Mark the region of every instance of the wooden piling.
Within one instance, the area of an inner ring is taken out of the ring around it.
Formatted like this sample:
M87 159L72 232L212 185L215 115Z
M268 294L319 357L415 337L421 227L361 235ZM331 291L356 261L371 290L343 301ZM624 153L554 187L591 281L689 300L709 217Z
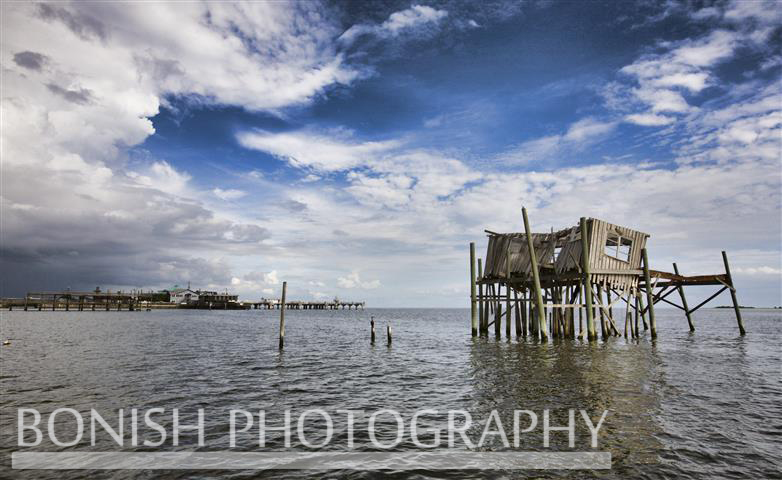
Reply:
M520 302L517 308L518 308L520 314L521 320L521 333L522 337L526 337L528 333L527 305L526 298L526 290L522 290L520 293Z
M388 324L387 327L387 345L390 346L391 346L392 342L392 333L390 324Z
M517 340L523 336L521 314L522 310L521 305L519 299L519 293L514 290L513 296L514 294L515 318L515 331Z
M733 283L728 260L726 252L722 250L722 256L726 273L725 273L730 292L738 325L740 331L740 335L744 336L746 333L741 315L740 308L737 298L735 288Z
M483 286L481 283L478 287L478 292L479 298L478 302L479 324L479 334L483 336L487 335L488 333L487 321L485 313L485 300L483 297ZM483 274L482 269L482 261L480 258L477 260L478 264L478 279L482 279Z
M372 315L371 320L371 344L374 345L376 340L376 334L374 317Z
M476 292L476 282L475 259L475 242L470 242L470 269L471 315L471 333L473 337L478 336L478 320L477 315Z
M682 306L685 312L686 317L691 332L695 332L695 328L692 320L687 301L685 296L684 289L680 284L677 288L682 302ZM673 265L674 273L679 276L679 271L676 263L674 261Z
M511 305L511 286L510 279L511 275L510 252L509 248L506 253L506 312L506 338L511 339L512 312Z
M500 339L501 336L502 311L501 303L496 299L495 312L495 320L494 324L495 336ZM500 287L499 284L497 290L495 297L499 299Z
M646 287L648 311L651 333L652 338L656 338L657 335L656 330L656 321L654 311L654 307L653 294L649 269L648 257L646 248L642 249L643 270Z
M582 248L581 257L581 263L583 279L582 281L583 285L584 300L586 305L585 309L589 341L596 340L597 336L595 328L593 313L593 305L589 259L589 247L587 225L586 217L580 217L581 244Z
M548 341L548 336L546 324L546 318L541 289L537 259L534 248L534 244L528 218L526 208L522 207L522 212L531 265L531 269L533 277L533 286L538 317L541 341Z
M581 306L578 313L579 319L579 329L578 338L581 339L585 338L584 319L586 315L586 307ZM584 298L585 298L583 281L579 286L579 293L578 297L579 299L579 303L584 304Z
M649 329L644 303L643 297L639 289L636 294L638 304L638 308L645 332Z
M600 307L598 302L598 312L600 320L601 330L601 335L603 340L606 340L608 337L608 332L606 324L605 315L604 309ZM602 286L597 282L595 286L596 290L596 296L599 302L602 301Z
M279 339L279 348L281 351L284 347L285 327L285 318L284 320L286 297L287 283L288 282L284 281L282 287L282 294L280 308L280 316Z

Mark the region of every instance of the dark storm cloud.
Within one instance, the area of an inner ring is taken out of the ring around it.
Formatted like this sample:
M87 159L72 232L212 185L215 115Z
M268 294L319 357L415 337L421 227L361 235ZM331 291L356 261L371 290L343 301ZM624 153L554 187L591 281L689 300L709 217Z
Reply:
M115 185L111 192L100 192L105 204L88 201L75 192L53 189L46 178L30 177L26 185L8 184L7 193L25 204L10 204L3 212L3 227L0 252L0 296L19 296L29 289L93 289L96 285L118 287L132 286L153 288L191 281L200 286L230 284L230 268L224 259L233 255L249 255L263 253L260 242L269 237L269 232L262 227L217 218L213 212L194 202L181 200L152 189ZM57 202L44 202L45 207L29 207L40 201L38 192L46 190L48 185ZM14 167L7 167L8 173L16 173Z
M66 89L51 83L46 85L51 92L61 97L70 102L83 105L90 103L93 96L90 90L81 88L74 90Z
M48 62L48 57L42 54L30 51L22 51L24 52L19 52L14 55L13 59L16 64L20 66L31 70L40 71L44 65Z
M104 25L99 21L82 13L73 13L62 7L44 3L38 5L38 13L41 18L48 20L60 21L76 34L84 39L97 38L105 40L107 36Z

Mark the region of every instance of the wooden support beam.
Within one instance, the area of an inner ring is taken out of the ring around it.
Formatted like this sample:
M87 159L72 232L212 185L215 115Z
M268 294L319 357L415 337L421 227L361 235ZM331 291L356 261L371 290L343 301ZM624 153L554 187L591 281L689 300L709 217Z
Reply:
M666 299L660 299L660 301L664 302L679 309L684 311L685 309L681 306L674 303Z
M581 255L582 283L582 292L584 296L586 307L585 311L588 331L588 338L591 342L597 338L595 328L593 314L591 279L589 265L589 248L587 230L587 223L585 217L580 218L581 241L582 251Z
M728 260L726 252L722 250L722 255L726 273L727 281L730 287L730 292L738 325L740 331L740 335L745 335L746 333L741 315L740 308L737 298L735 288L733 283Z
M478 336L478 321L477 314L476 291L475 249L475 242L470 242L470 281L471 303L471 333L473 337Z
M717 296L725 290L729 288L725 286L719 290L703 301L695 307L689 310L692 314L693 313Z
M695 332L695 329L688 306L683 287L679 284L678 290L687 321L691 332ZM679 271L676 263L672 263L675 275L679 275Z
M533 278L533 285L536 304L537 308L539 325L541 340L546 342L548 339L545 310L543 304L538 266L531 229L530 228L526 208L522 207L522 212L529 254L531 263L531 267Z
M644 277L646 288L649 318L652 338L656 338L657 335L656 330L656 321L654 311L653 289L650 278L648 256L646 248L642 248L642 253Z

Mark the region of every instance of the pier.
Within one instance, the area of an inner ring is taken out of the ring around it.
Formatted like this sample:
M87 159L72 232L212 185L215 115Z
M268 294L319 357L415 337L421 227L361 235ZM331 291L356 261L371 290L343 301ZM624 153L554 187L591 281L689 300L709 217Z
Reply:
M217 310L280 309L282 302L278 299L263 299L256 301L238 301L236 296L214 295L201 295L196 301L176 302L160 296L164 293L134 291L126 293L122 292L103 292L97 291L87 292L69 291L53 292L29 292L22 298L0 298L0 309L12 310L17 309L28 311L133 311L159 309L194 309ZM329 301L309 301L285 300L285 308L291 310L357 310L365 308L365 302L333 300Z
M302 310L342 310L346 309L350 310L354 309L357 310L365 308L365 302L355 302L334 300L330 302L318 301L285 301L285 309ZM276 299L261 299L263 300L250 302L242 302L246 305L251 305L253 309L280 309L282 302Z
M662 302L683 311L691 332L695 331L692 314L725 291L730 293L739 331L744 336L745 330L726 252L722 252L724 273L692 276L681 275L676 263L672 264L673 273L650 269L646 244L649 234L596 219L582 217L578 225L566 229L544 233L531 233L526 209L522 209L525 233L498 233L486 230L489 239L485 260L477 259L477 274L474 242L470 244L470 264L471 328L473 336L489 336L489 329L493 324L495 336L501 337L504 321L506 338L511 338L514 322L516 338L531 336L546 341L549 337L597 339L598 331L604 340L612 336L639 337L641 328L655 338L657 334L654 306ZM688 304L684 288L693 286L717 286L718 290L693 308Z
M6 298L0 299L0 308L11 310L19 308L25 311L33 310L42 311L87 311L131 311L151 309L177 308L177 305L154 298L154 293L131 292L127 293L121 292L112 293L96 291L92 292L61 291L57 292L29 292L22 298Z

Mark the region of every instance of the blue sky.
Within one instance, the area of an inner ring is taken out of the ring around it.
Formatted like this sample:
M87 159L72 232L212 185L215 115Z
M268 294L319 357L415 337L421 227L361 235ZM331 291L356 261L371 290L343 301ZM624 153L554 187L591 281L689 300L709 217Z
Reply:
M721 273L720 249L729 251L743 304L780 305L780 242L782 17L773 2L448 2L3 4L2 255L4 295L42 288L160 288L189 281L201 288L236 290L244 298L276 296L283 278L297 299L347 297L378 306L467 306L467 243L485 246L484 230L519 231L521 205L527 206L536 230L573 226L580 216L593 216L649 232L653 268L668 269L673 260L687 273Z

